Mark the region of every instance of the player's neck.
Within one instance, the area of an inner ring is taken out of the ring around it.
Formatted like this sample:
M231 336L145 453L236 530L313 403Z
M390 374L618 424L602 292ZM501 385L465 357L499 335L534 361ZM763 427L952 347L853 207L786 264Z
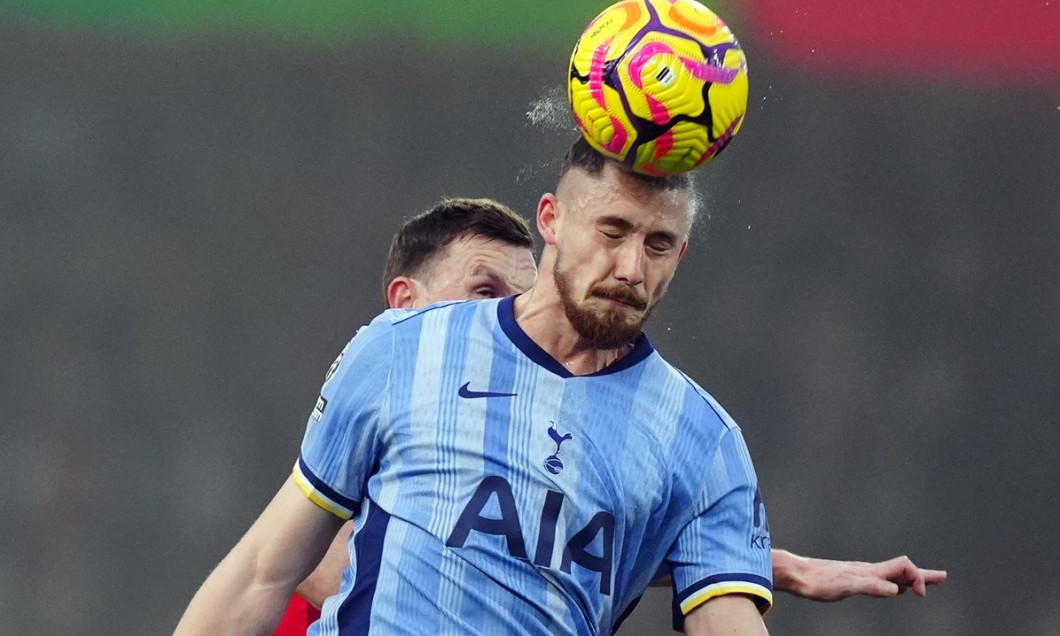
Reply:
M572 374L577 376L595 373L607 367L630 352L633 345L622 346L616 349L600 349L586 342L577 332L567 317L556 289L542 284L540 280L533 287L515 300L514 312L516 320L520 327L534 342Z

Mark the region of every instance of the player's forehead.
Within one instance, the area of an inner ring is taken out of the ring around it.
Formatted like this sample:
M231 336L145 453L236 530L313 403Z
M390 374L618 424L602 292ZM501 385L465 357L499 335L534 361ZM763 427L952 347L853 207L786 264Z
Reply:
M685 237L690 229L693 211L691 192L685 189L656 189L609 163L597 175L581 169L571 170L563 179L558 193L562 201L592 222L604 222L653 231L662 231Z
M536 277L537 268L533 253L530 248L509 243L503 240L476 234L465 234L453 240L438 256L433 268L439 273L443 272L451 279L491 278L500 280L523 291L531 285Z

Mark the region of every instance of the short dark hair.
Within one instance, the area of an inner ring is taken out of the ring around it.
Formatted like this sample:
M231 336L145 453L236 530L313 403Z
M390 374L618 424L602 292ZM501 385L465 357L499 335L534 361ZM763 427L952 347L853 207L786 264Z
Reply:
M651 190L661 191L682 190L692 191L693 187L693 180L691 174L686 172L667 176L650 176L632 171L626 165L608 158L589 144L583 136L579 135L566 154L561 172L561 179L574 167L580 168L594 175L598 175L607 163L611 162L619 166L631 176Z
M390 282L399 276L417 276L428 262L457 239L467 235L499 240L518 247L535 248L535 241L527 221L507 206L489 198L445 198L428 210L407 220L393 238L390 246L383 278L384 298Z

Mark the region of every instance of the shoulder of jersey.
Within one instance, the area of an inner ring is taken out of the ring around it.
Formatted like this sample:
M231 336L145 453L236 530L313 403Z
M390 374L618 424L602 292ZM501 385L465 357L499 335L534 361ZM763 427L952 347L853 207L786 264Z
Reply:
M700 399L704 410L713 413L726 428L739 428L737 424L719 403L716 399L684 372L670 364L666 363L669 368L674 373L678 374L688 387L688 391L694 392Z
M466 309L473 311L480 309L483 304L496 304L496 300L457 300L453 301L443 301L420 308L414 309L388 309L375 320L385 320L394 326L404 322L416 320L434 312L458 311Z

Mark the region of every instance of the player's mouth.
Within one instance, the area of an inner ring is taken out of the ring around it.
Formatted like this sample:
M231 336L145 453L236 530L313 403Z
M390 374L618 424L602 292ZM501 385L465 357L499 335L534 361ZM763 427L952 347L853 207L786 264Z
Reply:
M623 289L596 289L590 295L605 300L612 304L620 307L634 309L642 312L646 308L647 303L634 293Z

